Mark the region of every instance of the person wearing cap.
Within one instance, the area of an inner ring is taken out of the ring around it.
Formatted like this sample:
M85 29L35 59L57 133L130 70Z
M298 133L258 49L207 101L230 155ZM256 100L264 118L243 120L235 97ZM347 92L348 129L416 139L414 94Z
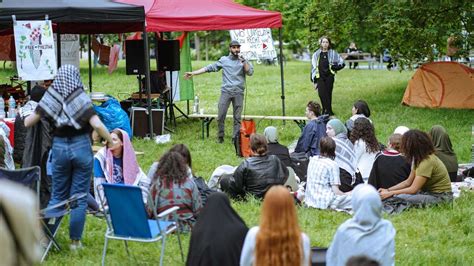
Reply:
M218 142L223 144L224 138L224 124L228 108L231 102L233 107L233 117L234 119L232 140L235 141L239 133L241 124L241 114L243 105L246 75L250 76L253 75L253 65L240 55L240 44L238 41L232 40L229 46L229 55L221 57L219 60L214 63L200 69L190 72L186 72L184 75L185 79L208 72L216 72L222 69L222 79L221 94L218 106L218 115L217 119L218 125Z

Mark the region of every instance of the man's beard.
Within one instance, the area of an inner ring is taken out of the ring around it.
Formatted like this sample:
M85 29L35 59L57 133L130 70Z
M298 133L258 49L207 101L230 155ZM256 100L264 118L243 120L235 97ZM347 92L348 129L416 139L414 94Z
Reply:
M241 52L235 52L231 51L231 53L234 57L238 57L240 53Z

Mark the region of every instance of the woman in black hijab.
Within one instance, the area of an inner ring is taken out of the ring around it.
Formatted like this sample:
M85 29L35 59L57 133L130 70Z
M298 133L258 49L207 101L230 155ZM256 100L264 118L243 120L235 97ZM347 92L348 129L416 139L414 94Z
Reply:
M245 237L247 233L248 229L243 220L231 206L229 199L225 193L217 192L210 195L205 206L201 211L198 219L192 231L186 265L190 266L201 265L227 265L225 266L239 265L240 256Z

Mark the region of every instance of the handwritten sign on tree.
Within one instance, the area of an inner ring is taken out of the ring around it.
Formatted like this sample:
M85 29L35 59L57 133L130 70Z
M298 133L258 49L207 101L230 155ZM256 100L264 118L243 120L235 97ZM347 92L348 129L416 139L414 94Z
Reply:
M260 28L258 29L250 29L232 30L230 31L231 39L238 41L241 45L241 52L244 58L251 60L273 59L277 57L274 47L270 28Z
M18 76L23 80L43 80L52 79L55 77L57 69L56 59L51 20L47 20L45 21L17 21L14 27L14 32L16 55Z

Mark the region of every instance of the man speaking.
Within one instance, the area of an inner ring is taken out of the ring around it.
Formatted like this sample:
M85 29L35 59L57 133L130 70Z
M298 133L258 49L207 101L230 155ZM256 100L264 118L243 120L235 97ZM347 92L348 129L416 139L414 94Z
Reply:
M221 94L218 106L218 115L217 119L218 125L218 142L223 144L224 138L224 124L228 108L231 102L233 107L233 121L234 119L232 141L234 142L240 131L242 107L243 105L246 75L252 76L253 72L253 68L252 64L240 56L240 43L234 40L230 42L229 49L230 52L228 56L224 56L214 63L195 71L185 73L184 77L188 79L195 75L199 75L208 72L216 72L222 69L222 79Z

